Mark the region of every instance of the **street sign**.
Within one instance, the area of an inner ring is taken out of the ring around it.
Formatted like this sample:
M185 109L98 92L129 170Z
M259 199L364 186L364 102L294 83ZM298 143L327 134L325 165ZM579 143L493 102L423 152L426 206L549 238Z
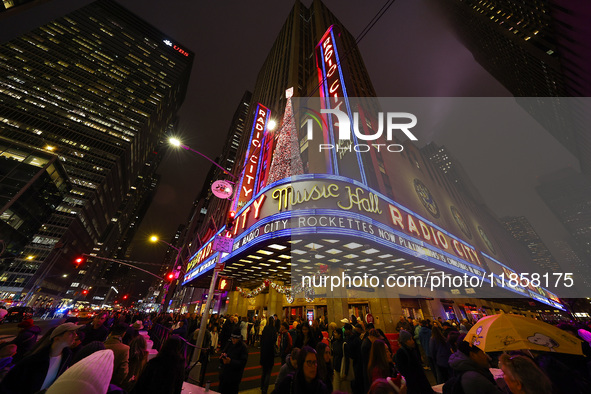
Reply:
M218 271L223 271L225 267L225 263L216 263L215 267L214 269Z
M218 235L218 236L215 237L213 246L213 250L221 252L230 253L232 252L233 240L233 239Z

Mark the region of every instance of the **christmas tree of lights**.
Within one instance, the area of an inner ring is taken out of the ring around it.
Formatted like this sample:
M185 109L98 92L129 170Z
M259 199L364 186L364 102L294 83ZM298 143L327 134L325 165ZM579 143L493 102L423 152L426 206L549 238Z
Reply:
M278 133L278 140L274 151L267 184L271 184L277 181L291 176L303 174L303 164L300 156L298 139L293 112L291 98L293 94L293 87L286 91L287 101L281 127Z

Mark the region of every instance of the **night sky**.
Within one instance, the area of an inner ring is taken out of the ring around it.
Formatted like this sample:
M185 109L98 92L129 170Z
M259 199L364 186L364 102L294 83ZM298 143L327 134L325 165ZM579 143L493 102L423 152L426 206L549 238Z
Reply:
M165 37L177 42L195 53L195 61L186 99L180 114L178 134L186 144L213 158L220 153L234 112L245 90L252 90L259 70L293 5L293 1L208 1L170 0L165 2L150 0L118 0L121 4L165 33ZM432 0L398 0L358 45L377 93L380 97L502 97L511 95L482 68L456 38ZM526 215L549 245L554 238L565 234L533 189L537 176L568 165L577 167L575 159L547 133L525 127L521 132L504 129L488 132L458 129L454 132L438 133L435 129L427 135L418 136L421 145L433 141L445 146L459 159L493 211L500 215ZM165 251L165 246L154 246L146 241L149 234L158 233L163 240L170 240L179 224L186 222L194 199L200 190L209 165L203 158L185 151L172 151L164 160L159 170L162 176L156 197L134 240L132 258L143 261L160 262ZM323 1L354 36L358 35L384 4L386 0L364 1L327 0ZM28 19L42 19L63 11L58 5L85 4L89 1L55 0L27 11ZM2 33L2 43L23 28L18 25Z

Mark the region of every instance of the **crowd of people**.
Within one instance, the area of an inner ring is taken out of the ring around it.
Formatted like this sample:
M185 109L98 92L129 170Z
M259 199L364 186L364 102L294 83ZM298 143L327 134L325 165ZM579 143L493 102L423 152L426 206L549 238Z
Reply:
M153 316L142 314L98 312L88 324L77 324L77 318L68 318L65 323L50 328L39 338L42 332L32 319L26 319L18 324L19 331L14 340L0 344L0 393L13 394L53 393L68 394L91 393L131 393L180 394L185 377L186 359L186 341L178 335L170 335L161 346L157 355L148 361L148 343L140 331L151 326ZM94 382L89 387L87 382Z
M247 345L259 347L260 351L261 379L261 394L267 394L274 383L273 394L325 394L337 392L359 394L432 393L434 385L440 384L444 393L517 393L591 393L591 367L590 326L561 323L559 327L582 339L582 351L588 357L548 352L509 352L487 353L463 339L472 326L467 320L416 320L401 316L396 326L398 333L397 343L391 342L383 331L355 316L330 324L324 316L309 322L297 317L295 321L280 320L277 315L252 318L212 315L207 323L198 360L203 364L199 382L203 383L209 359L219 357L219 392L223 394L238 394L248 357ZM43 333L30 318L19 323L19 332L13 341L0 343L0 393L148 393L179 394L191 365L190 361L199 335L201 320L196 314L145 314L99 312L88 324L77 325L74 318ZM151 332L158 329L165 330L167 335L153 338L160 352L148 361L148 344L142 329ZM273 383L271 377L276 358L281 360L281 369ZM501 379L492 375L490 366L501 368L503 374Z

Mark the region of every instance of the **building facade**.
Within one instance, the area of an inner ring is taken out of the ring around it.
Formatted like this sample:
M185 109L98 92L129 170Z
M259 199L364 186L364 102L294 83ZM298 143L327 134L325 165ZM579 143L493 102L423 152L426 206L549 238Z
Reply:
M55 271L69 269L73 254L91 251L101 256L113 256L118 253L121 239L132 222L137 222L137 203L144 198L137 193L149 193L151 181L157 162L153 156L167 128L173 121L185 95L194 55L186 48L113 1L99 0L27 33L0 46L0 66L3 70L0 80L0 128L5 139L50 152L58 157L72 184L71 190L48 221L45 236L25 247L21 254L39 256L41 250L52 250L51 257L33 262L39 267L50 264ZM84 280L69 283L68 297L75 298L102 278L103 269L97 262L83 268ZM24 281L31 283L34 272ZM54 247L59 243L65 246L59 250Z
M324 109L340 109L359 113L362 134L374 135L378 129L377 104L371 98L375 94L354 39L320 1L313 1L309 9L297 1L262 67L253 94L250 114L237 165L245 169L240 178L233 206L236 216L217 231L217 235L232 237L232 248L226 251L215 246L211 236L188 261L183 286L207 287L216 263L225 263L223 274L238 287L227 294L216 310L241 314L276 314L283 319L327 317L331 321L338 321L353 314L362 318L372 314L378 327L392 331L400 314L418 318L469 318L511 309L486 298L519 297L534 298L550 309L564 309L555 295L545 290L515 286L501 296L466 285L439 291L422 291L411 285L392 287L320 284L309 282L324 277L354 278L369 275L381 277L410 276L426 280L433 275L461 275L485 277L496 283L505 275L531 271L532 263L526 250L511 237L489 210L464 191L429 157L408 140L378 138L376 143L396 143L397 152L373 152L362 155L350 144L344 143L331 152L318 148L323 144L339 144L336 125L331 117L320 117L317 123L309 121L315 113L302 110L315 100ZM275 181L265 167L279 158L292 160L292 175ZM201 310L205 300L189 298L181 301L181 310ZM273 131L268 128L269 118L283 119L281 127ZM276 142L285 138L295 136L296 154L289 145ZM310 123L314 139L306 129Z

